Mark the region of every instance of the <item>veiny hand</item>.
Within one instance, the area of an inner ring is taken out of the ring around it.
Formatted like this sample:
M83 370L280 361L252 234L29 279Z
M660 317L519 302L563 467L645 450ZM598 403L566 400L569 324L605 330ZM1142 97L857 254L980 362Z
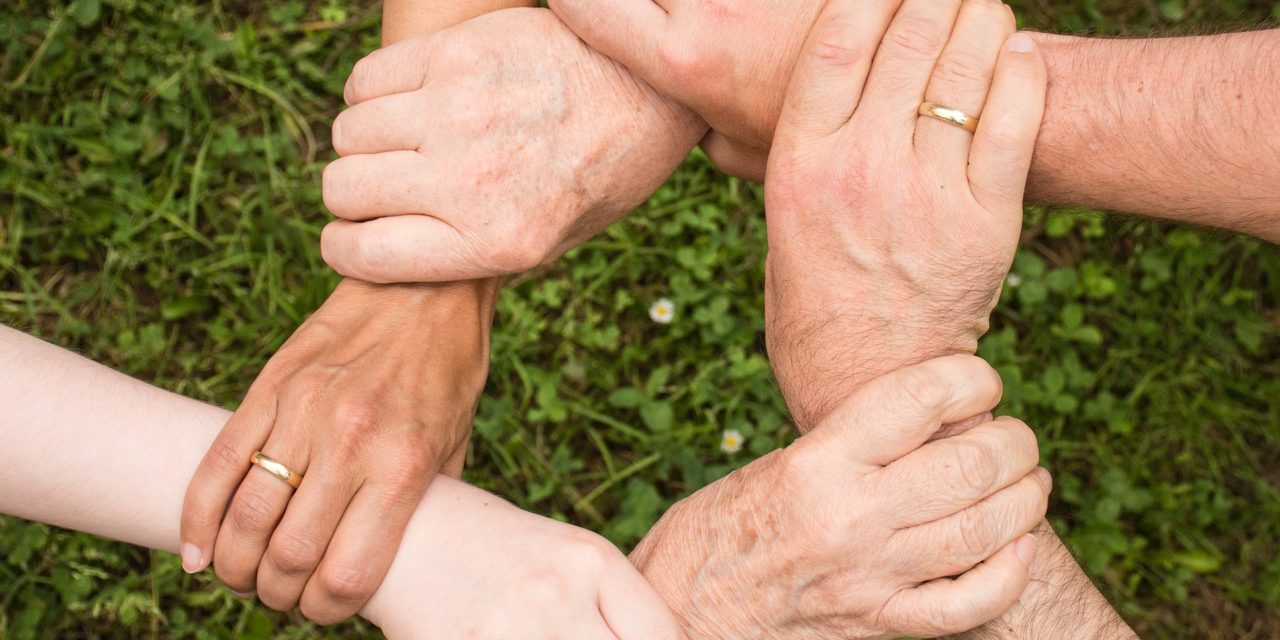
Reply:
M824 0L548 0L549 7L588 44L619 62L664 94L696 111L714 130L701 142L704 149L722 171L762 182L772 138L795 61ZM883 30L874 30L891 16L902 0L867 0L854 8L849 20L866 22L865 43L872 52Z
M268 607L283 611L299 606L309 619L325 625L353 616L379 585L392 560L406 524L437 471L460 474L473 414L487 374L489 328L498 285L494 282L447 285L372 285L347 279L270 360L198 468L186 494L181 528L183 565L189 571L200 571L212 560L218 577L235 592L255 592ZM249 462L257 449L305 477L296 493L288 484Z
M818 20L798 64L774 143L765 187L769 245L766 273L766 336L772 364L800 428L813 425L862 381L926 358L975 351L1015 253L1021 226L1023 192L1044 107L1046 72L1042 58L1027 34L1015 35L1012 11L996 0L905 0L876 51L866 34L885 27L871 23L855 0L831 0ZM916 113L926 99L981 117L976 133Z
M445 477L434 480L421 508L415 513L385 585L362 613L394 640L412 639L541 640L677 640L679 632L673 617L657 594L616 547L599 536L582 529L522 511L492 495Z
M510 9L492 13L439 33L400 42L375 52L358 62L346 86L347 109L333 124L333 144L341 156L324 173L324 202L339 219L325 228L322 245L325 260L341 274L375 282L451 281L516 273L549 261L611 224L647 198L675 169L704 129L696 117L633 78L623 67L588 47L545 9Z
M959 435L926 443L942 425L987 412L999 402L1002 384L993 369L975 356L951 356L903 369L872 381L841 405L822 425L787 448L760 459L682 501L665 514L633 554L633 561L669 604L691 638L849 639L939 635L973 628L1003 613L1023 592L1036 545L1029 533L1044 515L1052 482L1046 470L1039 469L1036 436L1020 421L1001 417Z

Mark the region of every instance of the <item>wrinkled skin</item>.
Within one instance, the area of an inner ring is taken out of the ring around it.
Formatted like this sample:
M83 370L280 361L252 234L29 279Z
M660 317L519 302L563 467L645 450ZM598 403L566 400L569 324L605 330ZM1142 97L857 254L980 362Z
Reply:
M631 557L676 613L690 638L802 638L807 640L931 636L971 629L1003 613L1022 594L1036 543L1028 533L1043 517L1052 483L1047 472L1036 467L1038 452L1034 434L1022 423L1005 417L976 427L962 434L924 444L946 423L990 410L1000 400L1000 379L987 364L974 356L951 356L894 372L865 386L808 435L701 490L667 512Z
M768 153L795 62L822 6L823 0L549 0L548 6L590 45L625 65L634 74L700 115L713 130L703 141L703 149L724 172L763 182ZM871 0L856 8L861 16L891 15L901 0ZM873 47L879 40L868 30L868 43Z
M410 39L376 51L358 63L347 84L346 98L351 107L334 121L333 143L341 158L327 167L324 176L324 202L339 219L325 229L322 240L323 257L341 274L375 282L451 281L515 273L546 263L620 218L647 198L671 174L702 132L700 122L684 109L663 98L616 63L586 46L546 9L511 9L489 14L436 34Z
M849 3L842 0L828 6L809 40L812 53L801 63L775 140L765 187L770 247L766 267L766 337L772 364L800 428L814 424L853 389L870 378L925 358L975 351L1014 256L1021 229L1023 192L1044 105L1046 68L1038 53L1006 53L1005 42L1015 30L1012 12L998 1L960 0L907 0L893 19L878 50L864 43L867 18L835 10ZM943 102L969 113L983 113L976 134L916 113L925 99Z
M496 281L448 285L374 285L347 279L271 358L202 461L187 490L182 522L184 568L194 573L212 562L219 578L233 591L257 595L265 605L281 611L299 607L313 622L334 623L352 616L377 588L393 558L406 523L437 471L460 475L472 418L487 374L490 323L496 299ZM248 461L258 449L304 477L298 491Z

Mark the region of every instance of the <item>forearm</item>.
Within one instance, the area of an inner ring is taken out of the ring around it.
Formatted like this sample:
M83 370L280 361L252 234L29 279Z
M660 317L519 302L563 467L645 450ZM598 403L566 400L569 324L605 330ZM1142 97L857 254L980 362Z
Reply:
M6 408L0 419L0 512L173 553L179 548L179 515L188 478L231 413L151 386L6 327L0 326L0 405ZM486 509L498 509L506 504L490 495L443 476L435 479L411 520L391 573L362 613L378 624L387 616L400 614L387 608L399 584L417 574L415 557L423 555L427 542L441 537L439 522L456 522L460 512L470 519Z
M1030 199L1051 203L1085 205L1231 229L1280 243L1280 130L1274 126L1272 106L1280 101L1280 29L1208 36L1153 39L1108 39L1040 35L1050 79L1046 116L1039 136L1027 194Z

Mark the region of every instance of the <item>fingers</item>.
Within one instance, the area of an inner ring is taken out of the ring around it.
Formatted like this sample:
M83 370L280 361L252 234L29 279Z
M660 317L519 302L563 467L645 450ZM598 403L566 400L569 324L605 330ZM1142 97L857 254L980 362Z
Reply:
M326 166L322 179L324 204L334 215L347 220L360 221L389 216L418 213L433 214L437 206L433 196L440 191L432 183L432 177L436 175L436 168L428 158L412 151L387 151L389 152L342 157Z
M216 576L231 590L242 593L255 592L258 569L270 539L286 509L295 490L289 484L254 464L250 469L232 500L218 534L213 556ZM280 435L281 431L276 429L263 447L263 454L305 477L307 454L305 447Z
M370 154L401 150L416 151L428 137L428 128L436 120L431 113L434 108L420 90L393 94L361 102L343 111L335 118L332 128L332 144L338 155Z
M421 477L414 476L397 479L405 485L394 489L367 482L356 494L338 526L318 568L307 584L300 603L303 614L309 619L321 625L340 622L356 614L374 593L387 573L395 556L409 519L424 494L434 472Z
M664 602L647 580L627 561L620 557L614 568L607 570L599 591L599 609L601 615L612 631L620 640L679 640L682 636L678 625Z
M925 99L979 118L983 110L998 58L1006 40L1015 31L1016 25L1012 10L998 0L964 0L953 32L937 64L925 95ZM961 128L930 117L917 118L915 139L916 147L923 156L941 166L963 171L968 155L973 135Z
M933 637L966 631L982 625L1000 616L1016 603L1028 584L1030 567L1036 553L1037 541L1031 534L1025 534L1003 548L986 561L955 579L945 578L931 581L898 593L886 605L881 615L883 619L903 622L895 627L910 636Z
M720 171L732 176L756 182L764 182L767 163L768 150L758 150L749 148L742 144L732 141L716 131L710 131L699 144L702 150Z
M454 227L436 217L421 215L403 215L355 223L343 220L334 221L324 228L321 239L322 257L333 269L344 276L374 283L413 282L450 282L505 275L506 271L496 270L490 261L480 259Z
M437 40L431 34L408 39L374 51L355 64L344 88L344 100L348 105L353 106L371 99L396 93L408 92L422 87L426 81L430 60Z
M667 32L668 12L650 0L549 0L548 6L576 35L593 48L620 63L655 86L662 94L673 95L661 81L669 75L663 69L660 45Z
M955 514L1020 480L1034 469L1039 461L1039 449L1034 432L1019 420L1003 417L956 436L931 442L876 472L876 481L903 497L901 506L895 510L888 525L896 528L913 527Z
M969 180L974 197L989 210L1000 207L1020 210L1036 139L1044 113L1047 77L1043 56L1032 37L1025 33L1016 33L1007 40L995 68L992 86L973 141L969 157Z
M916 450L946 423L956 422L993 409L999 402L1003 386L998 375L983 359L967 355L955 355L932 360L893 372L870 382L843 403L815 430L796 444L811 440L813 446L829 446L832 442L845 455L860 463L872 466L886 465Z
M953 30L961 0L905 0L886 32L866 83L865 97L858 109L860 122L875 130L908 136L914 131L915 119L936 63Z
M843 127L850 119L859 103L865 81L883 34L895 8L894 3L851 0L829 0L819 15L796 64L780 117L776 138L784 142L790 137L813 139L828 136Z
M236 491L250 469L250 456L263 446L274 422L276 410L275 402L270 393L259 393L252 387L243 404L227 422L200 463L186 491L180 525L181 553L184 571L192 573L204 570L213 559L213 551L224 514Z
M356 490L353 480L332 475L330 466L315 464L290 502L283 518L271 537L262 562L258 569L256 586L259 599L267 606L278 611L286 611L296 608L307 583L321 562L331 538Z
M953 515L922 526L901 530L894 534L893 542L913 551L906 567L919 581L955 575L970 569L1010 542L1035 528L1045 515L1052 484L1050 475L1044 469L1037 469L1009 487L1000 491L971 507Z

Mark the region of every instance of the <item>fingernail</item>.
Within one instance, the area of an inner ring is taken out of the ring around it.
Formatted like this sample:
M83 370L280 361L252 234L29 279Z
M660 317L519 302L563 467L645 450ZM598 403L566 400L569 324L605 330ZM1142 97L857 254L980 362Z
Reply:
M1037 548L1037 540L1035 536L1031 534L1027 534L1018 540L1015 546L1015 553L1025 564L1030 565L1035 556Z
M1041 482L1045 487L1046 492L1051 492L1053 487L1053 481L1052 476L1048 470L1042 467L1038 467L1034 472Z
M1010 52L1021 53L1030 53L1035 50L1036 44L1033 38L1028 34L1024 32L1017 32L1008 39L1006 44L1007 48Z
M228 590L237 597L243 599L249 599L254 597L254 593L250 591L251 592L238 592L234 590Z
M183 568L188 574L193 574L203 570L204 566L203 554L197 546L191 543L183 543L180 548Z

